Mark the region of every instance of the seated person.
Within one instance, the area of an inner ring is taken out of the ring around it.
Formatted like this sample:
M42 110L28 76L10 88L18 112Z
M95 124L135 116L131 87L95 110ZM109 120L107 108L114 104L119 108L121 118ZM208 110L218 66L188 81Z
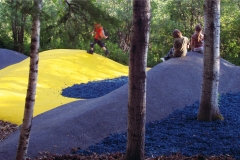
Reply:
M204 48L204 35L202 33L202 27L199 25L198 24L195 28L195 33L192 35L191 40L191 50L195 52L198 52L203 54Z
M187 37L182 36L182 33L177 29L176 28L173 32L172 37L173 35L174 41L173 48L171 48L167 55L164 57L160 59L164 61L165 61L171 58L176 57L185 57L187 54L187 50L189 46L189 41Z

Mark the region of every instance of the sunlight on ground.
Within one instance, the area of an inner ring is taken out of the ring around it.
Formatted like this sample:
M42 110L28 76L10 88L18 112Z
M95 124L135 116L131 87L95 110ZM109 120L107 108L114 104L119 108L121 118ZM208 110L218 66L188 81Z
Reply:
M82 50L58 49L56 50L52 50L41 52L39 55L39 69L36 99L34 110L34 116L35 116L52 109L64 104L75 101L80 99L63 97L61 94L61 90L74 84L86 83L90 81L100 80L128 75L128 67L120 64L100 55L96 54L91 55ZM19 125L22 123L28 79L29 69L29 57L23 61L0 70L0 103L1 101L0 110L0 120L8 121Z

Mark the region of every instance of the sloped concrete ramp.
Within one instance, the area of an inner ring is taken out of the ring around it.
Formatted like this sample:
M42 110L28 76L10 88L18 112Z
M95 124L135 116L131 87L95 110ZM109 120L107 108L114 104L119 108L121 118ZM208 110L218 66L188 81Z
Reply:
M0 48L0 70L13 64L14 64L18 63L27 58L27 56L18 52L13 51L8 49L4 49Z
M127 113L128 91L128 84L102 97L86 100L81 100L69 103L39 115L33 119L33 123L28 151L28 155L31 157L37 156L39 151L47 151L60 154L69 153L72 147L80 147L84 149L93 144L99 142L110 134L115 133L125 132L127 128ZM202 78L203 62L203 55L189 51L187 57L181 58L174 58L159 64L147 72L147 122L163 119L175 110L186 106L193 103L200 98ZM240 91L240 68L222 59L221 60L219 93L237 92ZM19 135L19 129L7 139L0 143L0 157L5 160L9 159L10 160L14 159L16 153Z

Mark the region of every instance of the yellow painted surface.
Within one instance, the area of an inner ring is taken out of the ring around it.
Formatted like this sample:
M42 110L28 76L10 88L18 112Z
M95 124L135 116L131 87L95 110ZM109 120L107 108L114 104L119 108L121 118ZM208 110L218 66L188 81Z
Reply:
M90 81L100 80L128 75L128 67L97 54L90 55L83 50L61 49L54 50L50 50L39 53L38 79L36 97L34 109L34 116L38 115L52 109L64 104L75 101L80 99L64 97L61 94L62 89L72 86L74 84L86 83ZM8 121L19 125L22 123L28 80L30 58L28 58L23 61L0 70L0 120Z

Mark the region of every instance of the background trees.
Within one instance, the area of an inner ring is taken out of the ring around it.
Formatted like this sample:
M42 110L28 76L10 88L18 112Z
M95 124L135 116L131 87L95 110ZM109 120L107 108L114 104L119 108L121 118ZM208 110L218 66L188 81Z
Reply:
M13 50L17 51L24 54L26 43L27 45L25 37L29 36L28 32L26 36L25 34L25 30L30 28L30 24L31 22L29 18L29 17L31 10L31 5L32 4L27 1L21 0L15 1L17 0L11 0L1 4L1 12L0 10L1 18L1 29L3 33L1 36L1 40L0 40L2 45L1 47L9 48Z
M130 39L132 20L131 22L132 10L131 1L107 0L91 0L87 1L69 0L54 0L52 1L43 2L43 6L41 18L42 22L41 39L41 51L58 48L70 48L87 50L91 39L92 39L90 32L94 21L100 21L109 33L110 39L106 41L107 46L111 52L109 58L114 60L123 64L128 64L128 60L130 48ZM151 67L161 62L160 58L164 56L172 45L173 40L171 34L176 27L181 30L185 36L190 37L194 32L194 26L199 23L203 25L203 1L187 0L189 1L163 0L151 0L151 31L149 45L148 66ZM1 1L0 10L0 29L1 33L0 38L0 47L20 51L27 55L31 54L29 50L31 21L29 13L31 7L26 0L12 0L10 1ZM240 46L239 48L240 38L239 32L240 13L238 0L221 0L221 20L220 53L221 57L228 60L236 65L240 65ZM96 52L102 53L100 49L96 47Z
M240 21L240 5L239 0L233 0L235 1L227 0L221 0L221 18L220 20L221 24L220 49L220 53L221 57L233 63L233 64L240 65L239 57L240 57L240 32L239 34L240 25L239 27Z

